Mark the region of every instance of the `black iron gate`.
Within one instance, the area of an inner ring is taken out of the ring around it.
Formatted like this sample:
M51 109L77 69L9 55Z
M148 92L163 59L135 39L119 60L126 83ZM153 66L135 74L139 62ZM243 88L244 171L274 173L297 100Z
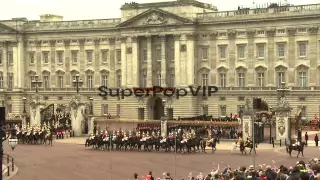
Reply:
M70 129L71 125L71 115L69 111L66 106L67 105L58 105L57 109L56 110L56 123L58 124L57 129L60 130L65 130Z
M53 124L55 119L54 108L54 104L51 104L49 105L45 108L40 111L41 117L41 125L45 123L48 124L52 125Z

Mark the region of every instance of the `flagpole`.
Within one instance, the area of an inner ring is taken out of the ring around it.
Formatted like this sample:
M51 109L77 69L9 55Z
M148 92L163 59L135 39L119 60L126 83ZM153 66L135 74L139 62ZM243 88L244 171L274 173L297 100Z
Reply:
M175 129L175 145L174 160L174 174L175 180L177 178L176 169L176 158L177 146L176 148L177 144L177 132Z
M109 162L110 164L109 168L110 166L110 180L112 180L112 165L111 160Z

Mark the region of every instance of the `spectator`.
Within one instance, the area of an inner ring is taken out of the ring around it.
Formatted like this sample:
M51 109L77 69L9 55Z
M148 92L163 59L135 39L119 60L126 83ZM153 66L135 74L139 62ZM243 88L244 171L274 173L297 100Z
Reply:
M134 180L138 180L138 174L136 173L134 173Z
M277 174L276 172L272 171L271 166L268 166L266 167L267 169L265 173L268 180L276 180Z

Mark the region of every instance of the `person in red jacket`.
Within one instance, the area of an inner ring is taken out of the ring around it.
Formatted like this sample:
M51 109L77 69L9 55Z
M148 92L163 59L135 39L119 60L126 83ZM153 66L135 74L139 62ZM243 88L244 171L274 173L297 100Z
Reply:
M152 176L152 172L150 171L146 178L146 180L154 180L154 177Z

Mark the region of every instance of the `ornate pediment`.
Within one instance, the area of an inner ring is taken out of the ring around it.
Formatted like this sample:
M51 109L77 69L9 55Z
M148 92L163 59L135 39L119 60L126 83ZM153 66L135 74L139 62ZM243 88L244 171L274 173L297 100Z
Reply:
M165 25L184 24L188 24L193 23L193 21L189 19L182 17L176 15L163 10L157 9L150 9L146 11L123 22L117 25L117 27L131 27L157 25Z
M16 33L17 31L17 30L2 23L0 23L0 33Z

